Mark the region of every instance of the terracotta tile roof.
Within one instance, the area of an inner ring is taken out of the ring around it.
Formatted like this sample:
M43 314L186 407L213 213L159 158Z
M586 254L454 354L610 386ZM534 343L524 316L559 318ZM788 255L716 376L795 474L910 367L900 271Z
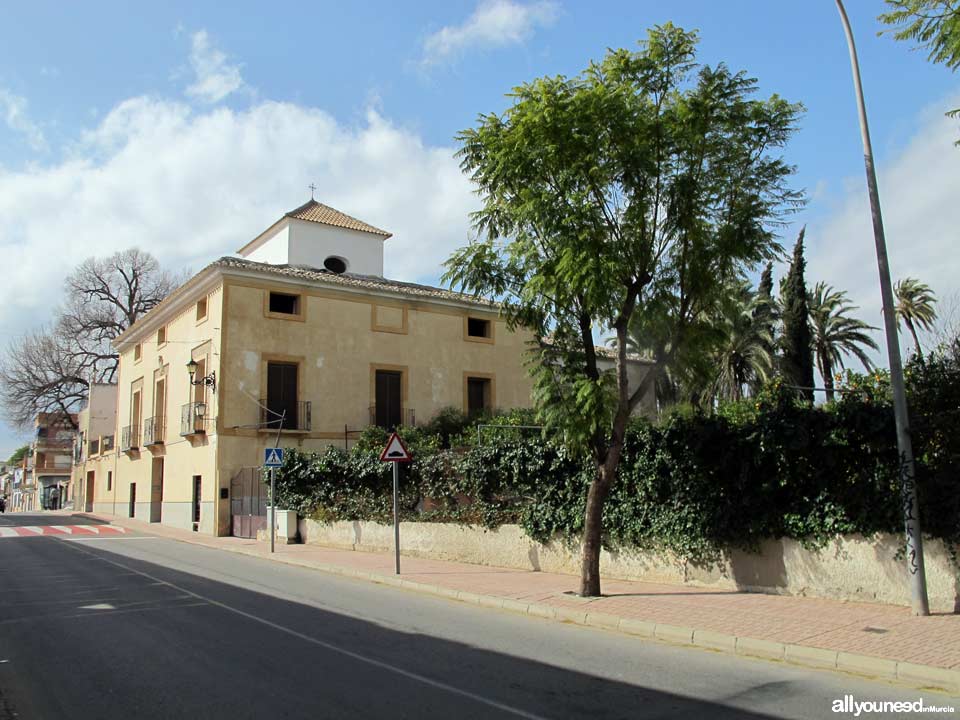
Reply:
M285 217L293 218L380 235L388 239L392 234L375 227L312 199L303 205L285 214Z
M331 286L343 286L391 292L413 297L440 299L481 306L487 309L495 309L499 307L498 303L445 289L431 286L388 279L376 276L348 273L337 274L326 270L303 266L266 264L226 255L210 265L226 270L233 269L294 278Z

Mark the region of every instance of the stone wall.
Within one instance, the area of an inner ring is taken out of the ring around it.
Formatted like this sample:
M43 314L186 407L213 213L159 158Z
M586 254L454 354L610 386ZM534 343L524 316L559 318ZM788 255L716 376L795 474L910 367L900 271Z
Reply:
M731 550L721 562L711 567L702 567L664 553L635 550L602 551L601 570L604 577L643 581L903 605L911 604L905 561L896 554L902 543L899 536L883 535L873 538L843 535L819 550L805 549L799 542L786 539L765 541L758 554ZM494 530L443 523L402 523L401 528L401 551L406 555L547 572L579 573L579 543L565 542L537 543L526 536L518 525L506 525ZM364 551L393 550L393 527L372 522L345 522L323 523L300 519L298 528L303 542ZM935 612L960 612L960 575L942 542L928 539L925 543L925 560L931 609Z

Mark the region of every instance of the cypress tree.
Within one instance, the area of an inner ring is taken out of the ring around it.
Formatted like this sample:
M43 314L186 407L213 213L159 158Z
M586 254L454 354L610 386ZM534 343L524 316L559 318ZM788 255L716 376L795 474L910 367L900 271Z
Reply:
M782 302L781 373L786 383L811 389L814 384L814 367L811 330L809 324L807 296L804 277L805 265L803 244L805 232L805 226L800 232L794 248L792 262L782 290ZM809 402L813 403L813 390L803 390L800 394Z
M771 300L772 296L773 281L772 278L772 262L768 262L762 273L758 287L758 294L762 300Z

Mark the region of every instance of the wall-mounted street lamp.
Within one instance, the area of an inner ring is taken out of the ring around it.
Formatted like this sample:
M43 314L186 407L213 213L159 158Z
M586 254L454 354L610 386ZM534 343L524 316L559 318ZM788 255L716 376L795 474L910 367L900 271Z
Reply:
M208 375L195 379L198 368L198 363L192 359L187 364L187 368L190 378L190 384L194 386L198 386L202 385L210 388L215 394L216 390L216 374L214 370Z

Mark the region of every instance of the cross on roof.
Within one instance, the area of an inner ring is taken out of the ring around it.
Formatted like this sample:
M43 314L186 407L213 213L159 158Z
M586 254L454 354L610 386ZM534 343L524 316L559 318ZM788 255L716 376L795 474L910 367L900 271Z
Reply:
M315 199L314 198L314 193L317 188L317 186L313 183L312 183L307 187L310 189L311 193L311 200Z

